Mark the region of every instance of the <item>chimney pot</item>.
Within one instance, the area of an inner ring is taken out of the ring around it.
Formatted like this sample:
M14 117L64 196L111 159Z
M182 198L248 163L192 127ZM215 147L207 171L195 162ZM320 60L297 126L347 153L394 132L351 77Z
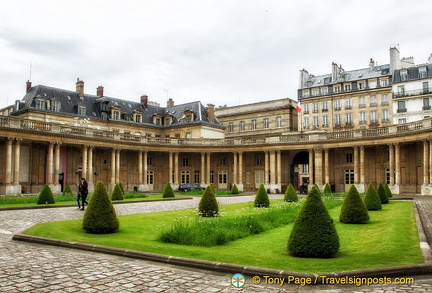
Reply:
M172 98L170 98L167 102L167 107L173 107L174 106L174 102Z
M84 81L83 81L78 78L77 77L76 87L76 91L79 95L80 98L84 97Z
M26 83L26 92L27 94L30 90L32 86L32 82L28 80Z
M141 99L141 103L143 104L144 108L147 108L148 104L148 96L146 95L142 95L140 99Z
M99 86L97 89L97 96L102 97L104 96L104 88L103 86Z
M214 123L215 121L215 105L211 104L207 104L208 118L209 122Z

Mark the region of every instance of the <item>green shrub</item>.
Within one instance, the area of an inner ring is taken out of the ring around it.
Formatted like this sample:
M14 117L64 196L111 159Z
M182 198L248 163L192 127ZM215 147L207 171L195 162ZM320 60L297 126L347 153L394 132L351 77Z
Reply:
M198 206L198 212L201 217L213 217L218 216L219 211L218 204L218 203L212 191L210 186L208 186L204 192L203 196L202 196Z
M121 188L119 184L116 184L113 191L111 198L113 200L124 200L123 191L122 193Z
M172 187L170 183L168 182L167 182L164 187L163 192L163 196L161 197L166 198L170 198L175 197L173 188Z
M257 192L254 202L254 206L257 207L269 207L270 205L270 201L266 190L263 184L261 184Z
M296 191L291 183L290 183L284 195L284 201L289 202L297 202L298 200L297 192Z
M324 204L319 191L316 186L313 186L308 195L295 221L289 238L287 247L290 254L294 256L303 257L309 257L326 258L334 256L338 252L340 245L339 238L332 219L329 214Z
M326 182L324 189L323 194L327 196L332 195L332 193L330 185L327 183Z
M363 224L369 222L369 216L368 211L365 205L358 192L357 188L352 184L348 193L344 200L343 205L341 209L341 213L339 218L340 222L346 223L359 224Z
M209 185L213 194L216 194L216 191L214 187L213 183L212 183Z
M388 198L384 187L382 183L380 183L377 189L377 193L380 199L381 203L381 204L385 204L389 203L389 199Z
M381 201L373 185L370 183L366 191L365 197L364 200L365 205L368 210L382 210Z
M386 192L387 198L393 197L393 194L391 193L390 186L389 188L387 183L384 183L384 189Z
M109 197L108 192L103 182L99 181L96 185L94 191L84 215L83 222L83 229L90 233L99 234L103 234L112 233L117 231L119 227L119 221L116 214L115 210Z
M50 187L48 186L50 185L45 184L43 188L38 197L37 205L38 204L55 204L55 201L54 196Z
M391 198L392 197L392 193L387 183L385 183L384 186L385 191L387 196L387 198Z
M231 194L239 194L239 191L236 185L237 184L234 184L231 190Z
M69 184L66 184L65 189L63 191L63 195L68 196L74 195L73 194L72 190Z
M124 188L121 182L118 184L123 195L125 193Z

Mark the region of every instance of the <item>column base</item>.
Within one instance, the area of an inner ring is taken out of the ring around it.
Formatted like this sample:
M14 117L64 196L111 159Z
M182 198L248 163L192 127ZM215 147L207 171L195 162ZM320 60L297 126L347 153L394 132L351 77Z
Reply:
M281 193L281 184L271 183L266 185L265 186L266 190L267 190L272 194Z
M432 186L430 185L422 185L421 188L421 195L430 196L432 196Z
M240 183L236 184L236 185L239 192L243 192L244 191L244 187L243 183Z
M17 185L6 184L8 185L1 186L0 190L0 194L8 196L20 196L21 194L21 185L17 184Z
M401 190L399 189L401 189L399 184L395 184L393 185L388 185L393 195L397 195L401 194Z
M354 184L357 190L360 194L364 194L366 191L366 184L364 183L360 183L358 184Z
M50 187L53 194L54 195L59 195L63 194L61 192L61 185L59 184L49 184L49 188Z
M92 182L88 182L88 194L92 194L94 191L94 183Z
M139 185L138 186L138 191L141 192L146 192L150 191L149 184L141 184Z

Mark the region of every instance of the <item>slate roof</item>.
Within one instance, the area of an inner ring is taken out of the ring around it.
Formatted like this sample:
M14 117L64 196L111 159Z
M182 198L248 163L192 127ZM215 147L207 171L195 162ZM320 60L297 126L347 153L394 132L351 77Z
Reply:
M167 107L161 107L148 104L146 108L142 103L124 100L105 96L101 97L94 95L84 94L84 98L80 98L77 92L68 90L60 89L43 85L38 85L31 88L26 94L20 102L20 108L11 115L17 115L25 111L31 110L58 113L49 109L48 104L51 106L54 101L58 101L62 104L59 113L66 115L85 117L93 119L104 119L101 103L107 104L108 117L105 119L110 119L110 109L115 106L121 107L121 121L126 122L137 123L133 121L125 121L126 115L133 115L134 111L140 111L142 114L142 124L151 125L157 127L169 127L181 125L203 123L213 126L225 128L216 118L214 122L209 122L207 109L199 101ZM171 115L173 120L170 126L161 126L153 124L153 115L159 115L163 117L166 115ZM36 99L43 99L49 102L45 104L47 109L36 109ZM186 110L194 111L194 121L186 122L184 118ZM86 110L85 116L78 114L78 106L84 106Z
M302 85L301 89L324 86L329 85L340 83L342 82L342 77L346 77L344 82L352 82L362 80L366 80L368 79L381 77L390 75L390 64L384 64L386 65L375 66L374 70L371 70L368 66L368 68L354 70L348 71L343 71L337 74L336 80L332 80L332 73L328 74L316 76L310 76L306 82Z
M418 65L408 68L395 70L393 76L393 83L398 83L402 82L418 80L426 78L432 78L432 64L421 64L423 65ZM426 69L426 76L424 77L420 77L419 69L423 67L427 68ZM403 71L404 70L408 71L407 72L407 80L402 80L401 77L401 71Z

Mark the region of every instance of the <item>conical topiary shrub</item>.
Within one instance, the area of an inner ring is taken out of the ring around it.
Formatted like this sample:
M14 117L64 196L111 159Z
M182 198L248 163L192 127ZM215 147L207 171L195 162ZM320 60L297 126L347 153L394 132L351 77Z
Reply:
M352 184L345 198L343 205L341 209L341 213L339 218L340 222L346 223L359 224L363 224L369 222L369 216L368 211L365 205L358 192L357 188Z
M287 202L297 202L298 200L298 196L296 191L291 183L290 183L284 195L284 201Z
M264 186L264 184L261 184L257 192L254 202L254 206L257 207L269 207L270 205L270 203L268 195L266 190Z
M175 197L173 188L172 187L170 183L168 182L167 182L164 187L163 192L163 198L168 198Z
M83 229L90 233L99 234L103 234L112 233L117 231L119 227L119 221L116 215L116 213L111 201L109 198L108 192L103 182L99 181L96 185L94 191L84 215L83 222Z
M331 188L329 184L327 183L326 182L323 193L325 196L331 196L332 194Z
M213 194L216 194L216 191L214 187L213 183L212 183L209 185Z
M73 194L72 190L69 184L66 184L65 189L63 191L63 195L66 196L72 196Z
M370 183L366 191L365 197L364 200L365 205L368 210L382 210L381 201L373 185Z
M380 199L381 203L381 204L385 204L389 203L389 199L388 198L384 187L382 183L380 183L377 189L377 193Z
M236 185L237 184L234 184L231 190L231 194L239 194L239 191Z
M219 211L218 207L218 203L212 191L210 186L208 186L205 190L203 195L199 203L198 208L198 212L201 217L213 217L218 216L218 211Z
M392 197L392 193L387 183L385 183L384 186L385 191L388 198L391 198Z
M37 205L38 204L55 204L55 201L54 196L50 187L48 186L50 185L45 184L38 197Z
M289 238L287 247L290 254L299 257L307 257L326 258L334 256L338 252L340 245L339 238L332 219L329 214L323 202L319 191L316 186L313 186L310 191L295 221Z
M121 182L118 184L120 189L123 195L125 193L124 188Z
M119 184L116 184L113 191L111 198L113 200L124 200L123 192L122 192Z

